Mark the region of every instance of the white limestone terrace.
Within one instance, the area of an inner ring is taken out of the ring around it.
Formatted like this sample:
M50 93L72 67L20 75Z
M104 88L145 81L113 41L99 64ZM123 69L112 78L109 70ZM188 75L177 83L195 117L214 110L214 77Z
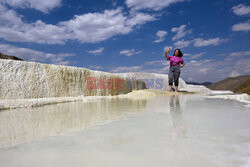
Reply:
M45 64L32 62L18 61L12 60L4 60L0 59L0 99L23 99L40 98L63 97L91 96L103 96L112 95L125 94L132 91L132 89L146 89L144 82L138 81L133 84L133 85L127 82L120 76L105 72L97 71L90 70L85 68L79 68L70 66L54 65ZM113 85L110 84L109 87L104 88L102 85L107 84L106 82L112 83ZM94 87L92 86L99 82L99 86Z
M109 96L127 94L133 90L148 89L157 89L163 91L168 90L168 76L163 74L145 73L112 73L90 70L85 68L81 68L70 66L55 65L32 62L0 59L0 109L41 106L42 105L67 102L78 101L98 100L98 99ZM193 92L205 94L211 93L212 91L204 86L191 85L187 85L184 80L180 78L179 83L179 90L185 92ZM88 78L93 78L97 81L91 84L98 84L100 79L106 86L108 80L111 79L113 83L113 88L104 88L99 83L99 87L95 88L88 88ZM124 82L120 83L121 88L117 88L118 85L117 80L123 80ZM144 91L145 96L153 95ZM132 98L131 94L128 97ZM137 94L132 94L134 97Z

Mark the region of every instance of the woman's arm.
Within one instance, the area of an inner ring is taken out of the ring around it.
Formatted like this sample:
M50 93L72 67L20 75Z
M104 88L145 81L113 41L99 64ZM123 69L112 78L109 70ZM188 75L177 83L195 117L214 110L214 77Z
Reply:
M171 51L171 48L169 48L165 53L165 58L166 56L167 60L170 60L169 56L166 55Z
M181 67L181 68L185 66L184 59L183 61L182 57L180 63L183 64L178 66Z

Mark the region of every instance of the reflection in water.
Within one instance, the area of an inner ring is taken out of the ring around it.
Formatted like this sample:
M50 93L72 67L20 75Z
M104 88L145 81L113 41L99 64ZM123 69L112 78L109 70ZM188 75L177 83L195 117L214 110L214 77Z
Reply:
M172 118L173 126L172 124L171 136L174 137L182 138L186 137L186 132L187 134L185 122L183 120L182 111L179 99L179 95L171 95L170 98L169 102L170 108L170 113Z
M74 132L81 131L94 125L97 125L120 119L123 116L132 115L136 114L144 109L146 105L146 100L117 99L103 99L92 102L78 102L66 103L54 105L48 105L46 106L28 109L21 109L1 111L0 114L0 148L12 147L25 142L33 141L45 136L51 136L69 132Z

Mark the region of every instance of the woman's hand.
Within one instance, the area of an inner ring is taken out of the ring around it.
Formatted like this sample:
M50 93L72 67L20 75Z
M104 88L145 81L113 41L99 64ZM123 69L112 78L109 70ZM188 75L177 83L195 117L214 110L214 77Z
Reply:
M169 56L166 55L171 51L171 48L170 48L165 52L165 56L167 59L168 61L170 59Z
M164 53L169 53L171 50L171 48L170 48Z

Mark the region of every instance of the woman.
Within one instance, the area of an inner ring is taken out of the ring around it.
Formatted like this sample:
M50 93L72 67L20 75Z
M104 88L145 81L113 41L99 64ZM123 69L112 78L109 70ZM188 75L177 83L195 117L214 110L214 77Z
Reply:
M174 55L172 56L167 56L167 54L171 51L170 47L165 53L165 58L166 56L167 60L170 60L170 66L168 78L169 78L169 90L171 93L172 89L172 85L174 80L175 88L175 92L177 92L178 88L180 72L181 72L180 68L184 67L185 64L182 58L183 55L181 51L179 50L181 49L175 49Z

